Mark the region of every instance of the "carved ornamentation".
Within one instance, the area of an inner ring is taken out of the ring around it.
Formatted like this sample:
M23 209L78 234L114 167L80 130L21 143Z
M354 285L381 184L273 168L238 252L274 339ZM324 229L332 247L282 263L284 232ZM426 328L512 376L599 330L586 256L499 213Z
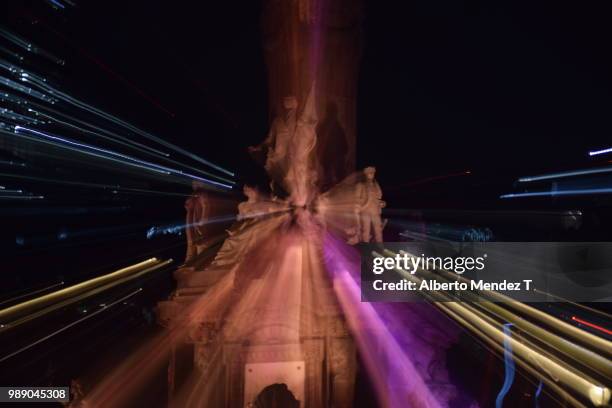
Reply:
M214 342L217 338L220 332L219 324L216 322L209 321L205 322L200 322L196 324L191 328L190 333L190 339L194 342L205 344L210 344Z

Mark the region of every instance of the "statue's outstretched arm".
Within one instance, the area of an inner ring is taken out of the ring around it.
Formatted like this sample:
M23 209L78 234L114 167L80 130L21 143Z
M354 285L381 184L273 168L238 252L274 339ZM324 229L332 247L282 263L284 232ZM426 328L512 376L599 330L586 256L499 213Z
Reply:
M317 120L318 120L317 116L315 100L315 86L317 82L313 81L302 112L300 119L303 123L316 124Z
M256 150L260 150L263 148L269 148L273 146L275 142L276 132L276 118L272 123L272 124L268 133L266 137L259 145L250 147L249 150L255 151Z

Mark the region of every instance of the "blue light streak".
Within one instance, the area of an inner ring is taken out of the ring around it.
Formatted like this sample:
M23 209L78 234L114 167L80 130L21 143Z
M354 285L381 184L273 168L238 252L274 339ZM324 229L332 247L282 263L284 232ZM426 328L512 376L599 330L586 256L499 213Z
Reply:
M59 65L65 65L65 61L61 59L47 51L43 50L32 43L0 27L0 37L3 37L14 44L34 54L37 54L44 57L49 59L55 63Z
M563 172L549 174L536 176L524 177L518 179L519 182L529 182L561 178L577 176L595 174L608 173L612 172L612 167L603 167L605 168L600 168L584 170L579 170Z
M235 182L225 178L196 168L169 158L170 154L162 152L119 135L97 127L60 113L56 112L61 115L86 126L94 128L109 135L112 135L113 137L106 136L96 132L82 128L78 126L58 119L54 117L38 111L29 108L27 110L65 126L119 144L152 156L157 157L177 165L189 168L199 173L212 177L230 184L235 184Z
M56 103L56 99L52 98L41 92L35 90L29 87L27 87L7 78L0 76L0 84L4 85L10 88L49 103L54 104Z
M535 408L539 408L539 398L543 388L543 381L540 381L535 393L534 398L534 404Z
M612 152L612 148L608 148L604 149L595 151L591 151L589 152L589 156L593 156L603 154Z
M150 239L156 236L163 235L171 234L182 235L183 231L188 228L194 226L200 226L223 222L227 222L231 221L236 220L235 214L230 216L226 216L214 217L201 222L193 223L189 224L181 223L169 225L164 226L152 227L147 230L146 235L147 239Z
M76 118L50 108L44 108L47 111L51 112L73 121L89 128L106 134L106 135L114 137L132 145L141 147L141 148L149 150L154 153L156 153L165 157L169 157L170 153L163 152L120 135L103 128L101 128L90 123L82 121ZM52 121L79 129L82 131L96 134L98 134L90 130L83 129L73 124L67 123L45 113L28 108L28 110L42 116L46 117ZM41 105L34 103L31 104L41 109L43 109Z
M0 200L29 200L44 199L44 196L40 195L41 196L26 196L22 195L14 196L8 196L0 195Z
M290 211L289 208L275 211L254 213L246 216L242 216L239 218L235 215L212 217L204 221L189 224L181 223L173 224L164 226L152 227L147 230L146 234L147 240L159 235L174 234L181 235L184 229L194 226L201 226L210 224L240 220L257 218L272 214L284 213Z
M153 135L138 128L116 117L83 102L55 88L35 77L31 78L22 74L21 79L22 81L30 83L60 99L82 109L99 116L105 119L120 125L144 137L154 141L166 147L176 151L206 165L233 177L234 173L204 159L192 153Z
M61 143L59 145L66 144L80 148L73 150L92 155L102 158L133 166L168 175L173 174L183 176L217 186L229 189L232 189L231 185L224 184L188 173L180 170L174 169L159 165L109 150L77 142L21 126L15 126L14 130L16 134L20 134L21 130L51 140ZM84 149L88 149L104 154L97 154ZM105 156L109 155L114 157Z
M50 2L51 3L63 9L65 9L65 6L58 1L56 0L49 0Z
M517 198L528 197L538 197L549 196L553 197L558 196L586 195L595 194L608 194L612 193L612 188L600 188L596 189L583 189L567 190L547 191L531 192L519 193L505 194L498 197L501 199Z
M81 147L92 150L102 152L120 157L125 157L130 160L129 156L127 156L112 152L105 149L98 148L50 135L31 129L20 126L15 126L14 130L16 134L20 134L20 129L31 133L60 143L51 143L51 144L69 149L81 153L104 159L113 161L127 165L144 169L162 174L169 175L170 172L150 167L145 161L146 165L141 165L128 161L115 159L115 158L81 149L72 148L69 146L65 146L65 144ZM140 161L136 159L132 160L136 162Z
M511 331L512 323L507 323L503 325L504 335L504 353L505 375L504 382L500 391L497 396L495 404L496 408L503 408L503 401L510 389L514 380L515 372L515 366L511 341L510 341L512 332Z
M43 101L54 104L61 100L87 111L123 127L130 131L160 144L217 170L233 177L235 174L196 155L136 127L118 118L65 93L47 83L45 78L27 71L4 60L0 60L0 67L6 70L14 76L21 82L30 84L43 92L39 91L4 77L0 77L0 83L13 89L27 94ZM108 131L78 120L74 118L69 118L75 121L122 140L126 143L138 146L169 158L169 154L120 136ZM0 116L4 115L11 119L28 124L46 123L37 119L15 113L11 111L5 110L0 112ZM175 164L183 165L195 171L235 185L235 182L175 161L167 159ZM64 125L86 131L76 126L28 108L28 111L46 117ZM225 184L213 182L205 178L193 176L188 173L178 172L180 174L199 180L227 188ZM0 34L5 37L13 36L0 28ZM97 136L112 140L118 143L122 142L97 134ZM65 117L69 117L59 112L54 112ZM22 41L23 45L32 46ZM16 37L13 41L21 41ZM10 97L6 93L5 98ZM96 132L87 131L91 134Z

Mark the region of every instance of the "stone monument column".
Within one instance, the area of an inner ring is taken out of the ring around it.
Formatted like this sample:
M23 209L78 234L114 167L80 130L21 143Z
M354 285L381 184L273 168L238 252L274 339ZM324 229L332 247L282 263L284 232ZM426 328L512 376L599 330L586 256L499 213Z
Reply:
M262 20L263 32L263 41L268 74L270 117L274 118L280 113L283 96L295 95L302 104L305 100L311 85L316 80L316 104L318 120L317 131L316 157L318 164L318 187L325 191L355 169L356 107L358 68L361 54L361 29L363 14L363 0L265 0Z

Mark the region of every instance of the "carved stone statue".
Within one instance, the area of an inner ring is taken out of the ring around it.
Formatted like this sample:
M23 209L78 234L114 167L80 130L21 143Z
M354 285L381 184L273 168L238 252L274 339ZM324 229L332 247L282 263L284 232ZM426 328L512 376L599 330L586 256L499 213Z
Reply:
M264 232L266 228L254 226L267 214L279 213L287 209L286 203L282 201L267 200L255 187L244 185L243 192L247 199L238 205L238 213L236 217L236 223L227 230L229 237L223 244L212 263L213 266L224 266L238 264L243 258L244 254L248 252L251 246L253 239L259 234Z
M286 178L286 184L290 193L290 201L297 206L303 206L312 200L315 193L316 171L313 164L313 158L312 153L316 143L317 137L316 133L317 117L315 103L315 83L313 82L300 118L298 121L295 134L291 142L289 153L290 164Z
M256 153L265 150L266 152L265 168L273 182L282 182L285 175L287 166L286 162L289 145L294 136L297 124L297 114L298 102L296 96L286 96L283 100L283 113L275 118L272 123L266 139L260 145L248 147L251 153Z
M284 113L274 119L267 137L259 146L248 148L252 154L267 149L265 168L273 182L282 185L289 194L291 203L296 206L304 206L314 197L314 184L316 180L316 171L313 161L313 151L316 144L316 132L317 118L315 102L315 83L313 83L299 118L297 117L298 101L295 96L286 96L283 101Z
M367 167L363 170L364 180L356 185L356 197L358 205L361 238L362 242L370 242L371 238L371 230L373 230L374 242L379 243L383 241L382 232L384 225L381 219L381 213L386 204L382 199L382 191L378 183L375 179L376 168L372 167Z
M385 205L382 196L381 188L374 178L375 172L375 167L369 167L361 171L351 174L316 198L313 206L318 222L326 229L349 244L354 245L360 242L370 242L372 230L374 228L374 239L377 243L382 241L382 232L385 224L381 217L381 210Z
M243 194L247 197L247 201L241 202L238 206L238 211L237 220L239 221L250 217L256 215L260 201L260 196L259 192L256 188L246 185L243 188Z
M187 241L187 250L185 262L188 262L195 258L199 253L198 245L204 240L206 233L205 225L210 213L210 208L209 201L202 184L198 182L192 183L193 193L185 202L186 216L186 222L185 226Z
M256 187L245 185L243 188L243 194L247 197L247 201L241 202L238 206L238 211L237 220L239 221L247 219L260 217L270 213L279 212L287 209L288 207L286 202L275 198L272 200L260 193Z
M260 205L260 195L256 188L246 185L243 188L243 194L247 197L247 201L241 202L238 206L238 213L236 217L237 222L227 230L229 237L223 244L216 256L213 262L213 266L219 266L235 264L241 260L244 253L248 250L252 235L248 227L256 221L255 215L258 211L257 207Z

